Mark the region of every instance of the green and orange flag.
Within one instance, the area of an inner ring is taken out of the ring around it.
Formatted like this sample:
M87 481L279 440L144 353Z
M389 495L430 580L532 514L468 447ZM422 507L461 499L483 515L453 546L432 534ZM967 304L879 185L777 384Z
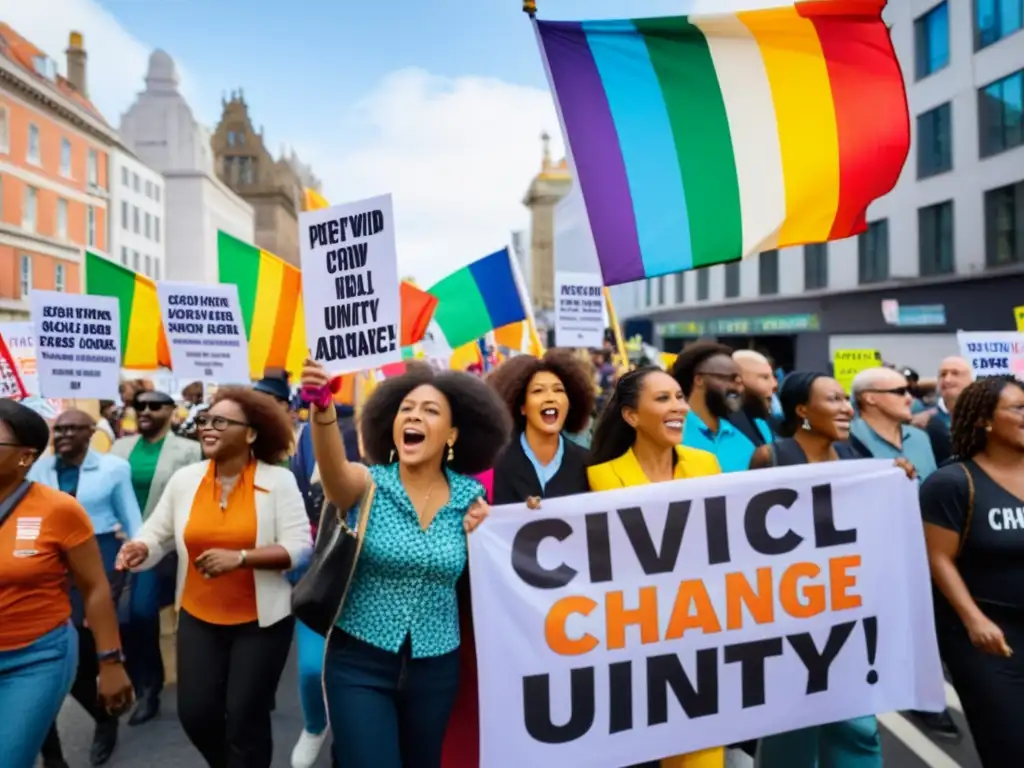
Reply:
M121 367L136 370L152 371L162 368L169 368L171 363L169 349L163 327L155 283L150 279L103 257L86 251L86 294L112 297L117 299L119 307L122 359Z

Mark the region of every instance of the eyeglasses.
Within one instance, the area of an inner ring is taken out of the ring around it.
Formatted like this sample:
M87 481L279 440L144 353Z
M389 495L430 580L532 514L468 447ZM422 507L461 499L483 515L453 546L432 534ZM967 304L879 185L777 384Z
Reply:
M194 420L196 427L201 430L212 428L216 432L224 432L229 426L250 427L251 425L245 422L220 416L211 417L207 415L197 415Z
M911 392L910 387L902 386L904 387L898 387L886 389L869 389L863 391L865 392L879 394L893 394L899 396L905 396Z
M137 401L133 404L133 408L138 412L143 412L147 410L153 412L157 412L165 408L173 407L173 403L161 401Z
M94 428L90 425L59 425L52 428L53 435L64 434L75 434L87 431L91 431Z

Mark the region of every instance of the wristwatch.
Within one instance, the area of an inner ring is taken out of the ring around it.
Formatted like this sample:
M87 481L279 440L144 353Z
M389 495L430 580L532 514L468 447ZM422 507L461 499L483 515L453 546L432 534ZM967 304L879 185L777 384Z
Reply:
M106 664L115 663L124 664L126 659L121 649L114 649L112 650L97 652L97 659L99 664Z

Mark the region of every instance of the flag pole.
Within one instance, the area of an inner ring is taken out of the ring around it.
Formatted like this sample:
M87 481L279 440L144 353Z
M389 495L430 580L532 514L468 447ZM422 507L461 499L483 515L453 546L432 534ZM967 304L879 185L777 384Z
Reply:
M523 12L532 18L534 18L536 14L537 9L536 0L523 0Z
M602 289L617 350L621 363L624 368L628 368L629 364L629 359L621 327L618 320L609 288L605 285Z

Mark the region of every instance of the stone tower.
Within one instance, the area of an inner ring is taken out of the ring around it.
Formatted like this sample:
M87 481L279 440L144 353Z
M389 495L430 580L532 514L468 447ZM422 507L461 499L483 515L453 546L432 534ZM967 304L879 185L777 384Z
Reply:
M571 176L565 158L556 163L552 161L550 150L550 136L545 132L541 137L543 149L541 171L532 181L523 202L531 213L531 222L529 284L530 295L535 311L546 312L554 309L554 211L556 205L570 190L572 183Z
M299 267L298 217L303 192L302 183L291 162L296 157L275 159L265 147L262 129L258 132L253 127L243 94L240 90L232 93L230 99L222 99L222 117L213 134L211 141L217 174L222 181L253 207L255 216L255 245Z

